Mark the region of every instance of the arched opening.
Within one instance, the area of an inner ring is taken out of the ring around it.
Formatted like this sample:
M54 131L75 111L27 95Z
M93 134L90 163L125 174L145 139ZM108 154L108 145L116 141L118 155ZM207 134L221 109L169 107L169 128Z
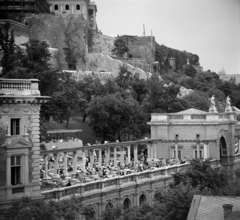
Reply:
M54 10L58 10L58 5L56 3L54 6Z
M67 3L65 6L65 10L69 10L69 5Z
M78 3L76 6L76 10L80 10L80 5Z
M96 212L94 208L92 207L94 206L88 206L84 207L81 213L83 216L84 214L85 220L97 220Z
M114 208L114 204L113 206L112 202L108 202L105 208L105 210Z
M147 199L145 194L142 194L139 199L139 204L142 205L147 202Z
M126 198L123 203L123 206L124 210L130 209L131 207L131 202L129 198Z
M225 138L222 136L220 139L220 160L221 164L223 164L227 162L227 157L228 156L227 152L228 154L227 150L227 146Z

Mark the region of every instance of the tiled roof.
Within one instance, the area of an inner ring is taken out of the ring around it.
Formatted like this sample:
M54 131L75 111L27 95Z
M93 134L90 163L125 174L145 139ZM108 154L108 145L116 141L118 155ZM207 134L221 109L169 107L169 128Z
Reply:
M207 112L192 108L179 112L173 114L182 114L180 115L184 114L188 115L197 114L207 114Z
M225 204L232 204L233 206L232 212L236 212L240 211L240 197L233 197L221 196L223 197L217 196L194 196L188 216L187 220L223 220L224 218L224 214L222 205Z

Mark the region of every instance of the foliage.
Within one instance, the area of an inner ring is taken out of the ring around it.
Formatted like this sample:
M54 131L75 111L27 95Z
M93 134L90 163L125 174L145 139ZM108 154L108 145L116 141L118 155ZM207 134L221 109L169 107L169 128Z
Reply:
M227 186L228 182L228 177L227 173L223 170L219 168L212 168L209 160L202 162L198 159L193 159L190 164L184 172L179 172L173 175L174 180L174 184L175 186L180 184L181 182L185 185L189 184L193 187L195 188L199 186L199 188L201 191L206 188L208 188L214 195L218 194L220 190Z
M15 47L14 36L14 32L11 27L11 24L7 22L4 25L0 26L0 52L3 52L3 56L1 62L1 64L3 68L2 72L2 76L6 75L8 71L9 71L13 68L13 64L12 66L14 52L16 45Z
M126 53L128 53L129 49L129 43L132 43L136 41L137 40L134 36L128 35L121 35L123 36L119 36L115 39L114 44L114 48L112 49L112 53L118 56L119 57L124 57L122 56Z

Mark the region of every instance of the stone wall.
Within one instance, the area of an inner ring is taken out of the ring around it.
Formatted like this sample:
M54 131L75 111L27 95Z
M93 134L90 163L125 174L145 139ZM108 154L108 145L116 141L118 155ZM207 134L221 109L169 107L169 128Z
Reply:
M93 34L92 43L92 45L90 51L96 53L96 52L101 53L105 55L109 55L113 54L111 52L114 47L114 42L115 38L110 36L105 35L100 32L98 32Z
M70 47L72 51L73 56L77 57L77 69L85 69L84 57L86 50L87 26L86 21L81 14L79 15L72 15L74 14L64 15L41 14L39 15L35 15L28 18L29 32L31 38L40 40L48 42L51 48L57 48L56 57L56 68L64 69L68 69L68 66L65 60L65 50Z

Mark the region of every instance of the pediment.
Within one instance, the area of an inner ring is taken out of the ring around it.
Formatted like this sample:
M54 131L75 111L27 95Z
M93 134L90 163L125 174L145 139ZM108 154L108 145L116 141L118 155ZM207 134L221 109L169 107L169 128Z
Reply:
M10 149L19 149L28 148L32 147L32 143L29 142L22 138L17 138L19 139L13 139L11 143L7 145L7 148Z

